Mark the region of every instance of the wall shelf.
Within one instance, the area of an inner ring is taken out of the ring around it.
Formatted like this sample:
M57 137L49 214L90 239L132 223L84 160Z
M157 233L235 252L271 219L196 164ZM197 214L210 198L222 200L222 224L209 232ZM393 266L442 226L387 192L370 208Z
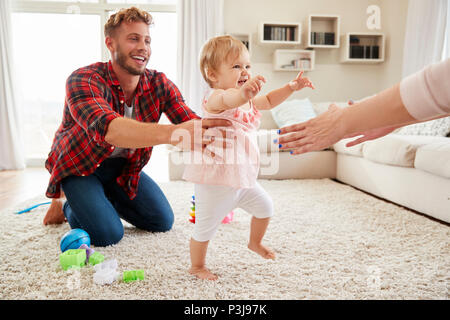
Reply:
M343 45L341 51L341 63L354 63L369 64L380 63L384 61L385 49L385 35L382 33L371 33L351 32L343 36Z
M297 72L302 70L305 71L310 71L314 70L315 62L315 52L312 50L283 49L282 49L278 49L274 51L273 62L274 71L295 71Z
M301 23L269 22L261 22L259 26L259 42L262 44L284 44L297 45L301 43Z
M306 46L309 48L339 48L340 44L340 16L336 15L314 14L310 14L307 21L308 31L306 35Z
M251 57L252 54L252 46L251 41L252 43L252 38L250 33L230 33L228 34L243 42L244 44L247 48Z

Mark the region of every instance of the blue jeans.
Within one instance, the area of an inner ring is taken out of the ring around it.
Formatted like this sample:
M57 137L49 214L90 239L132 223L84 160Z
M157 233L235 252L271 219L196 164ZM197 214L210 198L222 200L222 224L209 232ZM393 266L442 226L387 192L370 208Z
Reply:
M114 244L120 241L125 233L120 217L140 229L152 232L164 232L171 229L174 221L174 215L171 207L159 186L145 173L141 172L138 187L137 196L131 201L125 191L117 184L116 179L121 173L126 161L122 158L108 158L100 165L93 174L86 176L70 176L62 179L62 187L67 200L63 207L64 214L72 228L80 228L84 230L90 235L91 243L96 246L106 246Z

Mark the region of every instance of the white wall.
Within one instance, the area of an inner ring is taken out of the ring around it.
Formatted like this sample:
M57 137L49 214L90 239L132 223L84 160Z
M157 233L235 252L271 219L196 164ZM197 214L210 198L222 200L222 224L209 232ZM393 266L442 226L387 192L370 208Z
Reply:
M340 64L340 49L316 49L315 70L305 73L313 82L317 89L313 91L306 89L294 94L292 98L303 98L308 97L312 102L327 101L346 101L350 98L359 99L378 92L399 81L401 76L403 46L408 0L276 0L224 0L224 20L226 33L252 33L252 64L253 74L261 74L269 79L262 92L266 93L285 84L296 76L296 72L274 72L272 64L272 54L276 48L295 48L300 49L305 47L304 37L300 46L263 45L258 43L258 25L261 21L302 22L302 33L307 32L307 18L309 14L337 14L341 17L340 31L341 35L350 32L369 32L373 31L385 33L386 37L386 45L385 62L380 64ZM379 6L381 10L381 30L368 30L366 24L367 17L366 10L368 6L373 4Z

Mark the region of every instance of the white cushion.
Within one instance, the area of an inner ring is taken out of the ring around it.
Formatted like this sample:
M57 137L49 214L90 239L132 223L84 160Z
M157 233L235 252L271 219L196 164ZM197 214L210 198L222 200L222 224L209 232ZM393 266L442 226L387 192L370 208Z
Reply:
M328 110L331 104L334 104L340 107L344 107L348 106L348 103L344 102L316 102L314 103L313 104L313 108L316 114L319 115Z
M347 154L355 156L362 157L363 155L362 148L363 150L363 143L350 147L346 147L345 145L349 142L353 141L354 140L358 138L356 137L354 138L343 139L333 145L333 149L338 153Z
M293 100L285 101L274 108L271 109L273 119L280 129L281 128L293 124L303 122L315 117L316 114L311 103L308 98L301 100L295 99Z
M448 139L443 137L425 136L406 136L395 134L391 134L384 137L363 143L363 157L369 160L380 163L406 167L413 167L417 149L422 146L430 143L442 141L441 139Z
M259 148L261 153L266 153L279 152L279 150L278 143L273 143L274 139L278 139L279 136L277 132L278 129L269 130L261 129L255 132Z
M446 117L438 119L424 122L410 125L400 128L396 133L403 135L421 135L440 136L444 137L450 135L450 117Z
M273 129L278 129L278 127L276 123L275 123L270 110L261 110L260 112L262 116L261 115L260 121L261 121L259 129L264 129L268 130Z
M417 169L420 169L446 178L450 178L450 138L444 138L448 140L446 141L436 142L422 146L417 149L414 165Z

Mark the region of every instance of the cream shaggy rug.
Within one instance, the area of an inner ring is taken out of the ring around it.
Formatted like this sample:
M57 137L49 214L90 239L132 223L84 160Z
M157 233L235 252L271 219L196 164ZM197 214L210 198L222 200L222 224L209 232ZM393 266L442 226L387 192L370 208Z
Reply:
M125 236L119 244L104 248L94 248L108 259L115 258L119 264L119 271L145 269L145 280L128 283L118 282L103 286L93 283L94 267L85 267L78 271L63 271L59 265L59 242L62 235L69 230L69 225L43 226L42 221L47 207L42 207L21 215L15 215L13 211L47 200L43 197L33 199L0 213L0 299L251 299L450 299L450 227L328 179L312 180L259 181L274 199L275 213L265 237L265 243L276 250L276 261L267 261L247 249L250 215L238 210L232 223L221 227L210 245L207 258L208 266L220 276L216 282L197 280L188 274L189 261L189 241L193 226L189 221L190 198L193 193L193 185L185 182L172 182L161 185L174 209L176 220L172 230L165 233L149 233L138 230L125 222Z

